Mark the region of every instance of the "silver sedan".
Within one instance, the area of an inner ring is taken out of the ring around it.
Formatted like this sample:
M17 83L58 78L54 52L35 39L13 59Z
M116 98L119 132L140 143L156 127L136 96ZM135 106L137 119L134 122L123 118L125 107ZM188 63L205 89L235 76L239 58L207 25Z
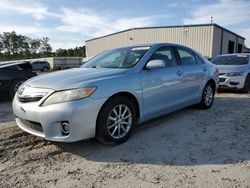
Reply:
M227 54L218 56L214 58L211 62L215 64L215 66L216 64L219 71L219 89L236 90L240 90L247 93L250 88L250 54L244 54L240 53L242 54Z
M145 121L174 111L192 105L197 104L204 109L209 109L212 105L215 92L218 85L218 72L215 66L198 53L191 49L184 46L172 44L161 44L155 44L135 46L113 49L99 55L90 60L80 68L61 71L50 73L33 78L27 81L20 87L13 100L13 111L16 117L16 121L19 127L25 131L52 141L71 142L94 137L103 142L123 143L128 139L136 125Z

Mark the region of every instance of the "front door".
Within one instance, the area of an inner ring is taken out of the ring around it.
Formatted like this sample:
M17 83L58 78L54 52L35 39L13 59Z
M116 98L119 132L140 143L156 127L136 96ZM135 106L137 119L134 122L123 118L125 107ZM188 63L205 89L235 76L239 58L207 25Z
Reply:
M165 62L165 67L161 68L148 70L144 68L141 73L143 95L144 113L145 116L152 115L156 113L161 113L161 112L177 106L182 103L183 93L182 76L182 72L181 68L177 63L176 57L173 48L169 46L161 47L155 51L149 60L153 60L160 59Z

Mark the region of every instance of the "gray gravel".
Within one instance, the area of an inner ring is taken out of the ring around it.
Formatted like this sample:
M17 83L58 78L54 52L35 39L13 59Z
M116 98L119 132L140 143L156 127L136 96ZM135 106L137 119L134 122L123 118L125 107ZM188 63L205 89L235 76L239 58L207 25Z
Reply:
M105 146L98 143L93 139L70 144L49 142L24 132L17 127L11 114L10 102L0 102L0 187L117 187L234 187L250 187L250 94L226 94L217 95L212 109L205 111L193 108L188 108L151 121L139 126L128 142L118 146Z

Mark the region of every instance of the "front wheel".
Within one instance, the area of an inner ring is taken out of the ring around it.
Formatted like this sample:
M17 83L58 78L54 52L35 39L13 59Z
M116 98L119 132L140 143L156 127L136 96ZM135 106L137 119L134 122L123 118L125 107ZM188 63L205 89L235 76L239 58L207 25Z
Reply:
M212 106L214 98L214 95L215 93L213 85L211 83L207 83L207 84L204 89L203 91L202 98L199 104L199 106L203 109L208 109Z
M9 97L10 99L14 98L15 94L20 86L26 81L23 79L19 79L14 81L13 81L10 87L9 93Z
M112 98L103 106L103 107L98 117L97 126L97 139L103 143L114 143L119 144L123 143L128 140L128 139L132 132L136 123L136 113L134 104L128 99L125 97L120 96Z

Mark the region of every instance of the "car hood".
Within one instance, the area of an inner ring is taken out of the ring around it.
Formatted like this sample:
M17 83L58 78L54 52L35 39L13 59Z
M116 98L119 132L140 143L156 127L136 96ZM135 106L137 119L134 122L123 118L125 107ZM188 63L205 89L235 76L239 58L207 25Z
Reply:
M25 84L29 85L32 87L47 88L57 90L62 90L66 89L77 88L82 86L88 82L89 82L100 79L105 79L110 77L114 77L122 75L126 72L126 69L117 69L97 68L74 68L76 69L71 69L55 72L42 75L35 77L27 81Z
M216 67L218 68L219 72L219 73L223 73L236 72L241 72L246 70L247 66L245 65L217 65Z

